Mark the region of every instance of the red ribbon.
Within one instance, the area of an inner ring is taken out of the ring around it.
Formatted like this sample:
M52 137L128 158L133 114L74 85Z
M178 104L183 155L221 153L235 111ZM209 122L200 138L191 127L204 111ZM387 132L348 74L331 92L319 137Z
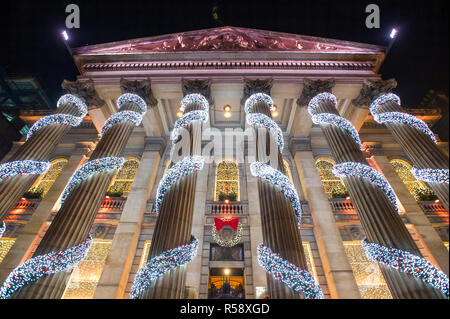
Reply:
M228 220L224 220L216 217L214 219L217 232L218 231L219 231L225 226L230 226L236 232L239 224L239 217Z

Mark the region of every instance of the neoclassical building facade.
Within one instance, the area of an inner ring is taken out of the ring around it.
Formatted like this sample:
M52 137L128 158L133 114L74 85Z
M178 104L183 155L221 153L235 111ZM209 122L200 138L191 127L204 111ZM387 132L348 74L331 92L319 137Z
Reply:
M396 80L383 80L378 71L385 57L385 47L352 42L233 27L209 29L74 48L72 56L80 74L75 82L63 81L64 92L55 111L22 111L21 118L31 127L27 137L16 143L0 164L0 298L72 298L117 299L142 298L256 299L313 298L340 299L429 299L448 298L449 239L448 168L448 145L429 129L442 115L435 109L406 108L395 94Z

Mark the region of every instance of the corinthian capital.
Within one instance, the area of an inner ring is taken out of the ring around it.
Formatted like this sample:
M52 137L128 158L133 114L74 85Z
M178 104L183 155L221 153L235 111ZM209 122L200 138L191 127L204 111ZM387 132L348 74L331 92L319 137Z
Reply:
M335 79L317 80L305 79L303 88L302 92L300 96L297 100L297 104L300 106L307 106L312 98L321 93L326 92L332 93L331 92L335 84Z
M191 80L183 79L182 82L182 88L183 96L194 93L198 93L202 95L207 99L209 104L211 105L215 102L212 100L211 93L211 85L212 81L210 79L202 80Z
M394 78L387 80L365 80L365 81L358 97L352 100L352 104L358 107L368 107L374 99L384 94L392 92L393 89L397 87L397 82Z
M103 106L105 103L105 101L101 99L98 95L97 91L95 89L93 80L82 81L84 82L78 81L73 82L64 80L61 85L62 88L65 93L77 95L77 96L85 101L89 107L89 109L94 109Z
M143 98L148 105L152 107L156 106L158 102L156 98L153 95L151 88L151 81L149 80L137 81L127 80L123 78L120 81L120 86L122 93L131 93L136 94Z
M268 95L272 94L271 93L271 89L273 84L273 80L272 79L268 79L262 80L258 79L254 80L244 79L244 90L243 97L241 101L242 104L244 105L247 99L252 95L256 93L264 93Z

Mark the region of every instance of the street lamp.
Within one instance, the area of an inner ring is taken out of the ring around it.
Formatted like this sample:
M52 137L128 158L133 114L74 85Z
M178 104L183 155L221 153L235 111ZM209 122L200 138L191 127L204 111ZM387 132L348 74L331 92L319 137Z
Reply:
M64 30L61 32L62 38L63 36L64 43L70 55L72 55L72 51L68 44L69 36L66 30Z
M398 30L397 28L393 28L391 31L389 36L391 40L386 50L386 54L385 55L387 56L393 45L398 34Z

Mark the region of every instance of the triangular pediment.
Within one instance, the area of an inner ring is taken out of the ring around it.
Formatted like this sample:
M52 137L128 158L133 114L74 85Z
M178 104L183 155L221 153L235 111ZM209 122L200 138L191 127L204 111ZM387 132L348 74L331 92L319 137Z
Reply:
M384 47L360 43L284 33L235 27L221 27L219 28L208 29L171 34L102 44L82 47L73 50L76 55L99 55L122 54L141 54L171 52L216 51L271 51L304 52L353 53L379 53L384 51Z

